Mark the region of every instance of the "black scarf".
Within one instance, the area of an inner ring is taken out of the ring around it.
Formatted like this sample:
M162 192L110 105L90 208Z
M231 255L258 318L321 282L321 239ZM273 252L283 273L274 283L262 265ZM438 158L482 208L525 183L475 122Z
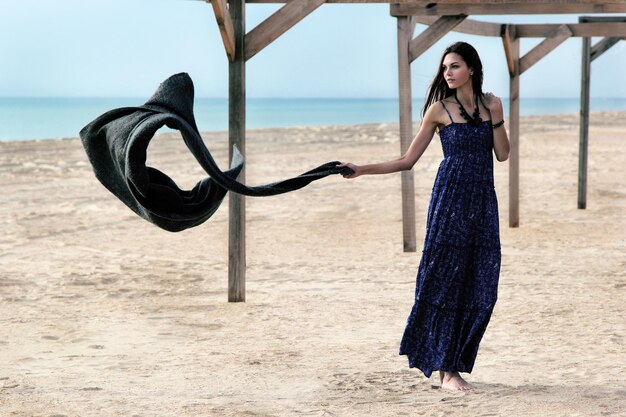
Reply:
M80 130L80 138L99 181L139 216L166 230L175 232L199 225L212 216L221 203L228 190L250 196L270 196L297 190L314 181L332 174L352 173L352 169L336 167L340 162L335 161L326 163L297 177L270 184L250 187L235 180L243 168L243 158L235 146L230 169L224 172L220 170L200 136L193 113L194 85L188 74L180 73L170 77L162 83L154 94L143 106L118 108L105 113ZM156 169L145 165L147 148L155 133L163 126L179 130L186 145L199 163L209 176L201 180L190 190L181 190L170 177Z

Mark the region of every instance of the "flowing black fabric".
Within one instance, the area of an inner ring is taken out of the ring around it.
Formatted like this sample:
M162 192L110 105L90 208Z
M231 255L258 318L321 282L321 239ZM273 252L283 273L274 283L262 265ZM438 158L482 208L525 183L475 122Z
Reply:
M193 113L194 87L189 74L181 73L172 76L162 83L154 94L143 106L118 108L105 113L84 127L80 132L82 143L99 181L139 216L168 231L176 232L201 224L213 215L221 203L228 190L250 196L270 196L297 190L314 181L332 174L352 173L351 168L336 166L341 163L336 161L326 163L297 177L274 183L252 187L244 185L236 180L243 167L243 157L234 146L230 170L224 171L220 170L200 136ZM190 190L181 190L172 179L162 172L145 164L147 148L155 133L163 126L179 130L186 145L196 159L209 176L201 180Z

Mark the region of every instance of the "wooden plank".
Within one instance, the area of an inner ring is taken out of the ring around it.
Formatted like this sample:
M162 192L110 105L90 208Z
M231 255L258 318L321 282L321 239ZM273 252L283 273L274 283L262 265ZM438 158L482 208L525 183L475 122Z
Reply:
M226 52L229 61L233 61L235 53L234 31L231 17L227 7L226 0L210 0L217 22Z
M399 111L400 119L399 124L401 148L401 156L407 151L413 138L412 127L412 103L411 78L409 52L409 44L413 30L409 17L399 17L397 21L398 72L399 86ZM414 178L414 170L401 172L402 206L403 230L403 252L416 252L416 224Z
M278 10L248 33L245 37L245 57L246 61L251 58L313 11L323 4L326 0L292 0Z
M605 23L579 23L567 24L572 33L572 37L582 37L607 36L622 37L626 36L626 22L609 22ZM545 37L560 24L517 24L517 37L521 38L534 37Z
M582 38L582 49L581 88L580 116L579 129L579 152L578 187L578 196L577 207L580 209L586 209L587 191L587 173L588 139L590 95L591 47L591 38Z
M618 22L626 22L626 16L579 16L579 23L597 23Z
M417 21L417 17L415 16L410 16L408 25L409 27L408 29L409 39L413 39L416 25Z
M503 25L501 33L502 40L508 69L510 77L514 77L515 65L515 60L512 54L511 47L511 41L516 38L516 25Z
M566 40L569 39L572 33L566 24L562 24L545 39L528 52L522 57L520 59L520 75L528 69Z
M509 227L514 228L519 226L519 138L520 78L519 65L520 43L520 39L512 36L508 41L510 58L513 62L513 71L510 77L509 106L509 135L510 143L509 166Z
M612 19L607 22L602 24L590 25L582 23L573 23L568 25L572 33L571 37L604 36L626 37L626 16L618 20ZM456 27L454 28L454 32L485 36L500 36L501 28L505 24L487 22L483 22L467 18ZM516 24L517 37L522 38L547 37L562 24ZM433 24L438 18L438 16L414 16L419 24Z
M600 56L606 51L623 39L619 37L608 37L603 39L594 45L591 49L590 58L591 62Z
M457 15L453 16L442 16L438 19L422 32L414 39L411 40L409 44L409 62L413 61L428 49L451 30L464 20L468 16L462 15Z
M501 24L497 23L483 22L467 18L460 22L454 29L455 32L477 35L488 36L500 36ZM437 21L438 17L436 16L413 16L417 23L428 25L430 25Z
M241 154L245 156L246 110L245 79L244 41L245 29L245 0L229 0L229 8L233 22L235 46L235 53L233 61L229 62L229 100L228 104L229 116L229 160L232 160L233 152L233 146L237 146ZM229 267L228 302L245 302L246 250L246 223L245 200L244 196L236 193L228 193L229 197ZM245 181L245 167L239 177L240 181Z
M523 14L573 14L596 13L626 13L626 2L607 4L593 4L586 1L583 3L556 3L552 2L548 4L520 2L521 3L501 4L446 4L439 2L432 2L428 4L404 3L394 3L390 5L390 13L393 17L416 15L426 15L424 16L461 14L470 15L500 15Z

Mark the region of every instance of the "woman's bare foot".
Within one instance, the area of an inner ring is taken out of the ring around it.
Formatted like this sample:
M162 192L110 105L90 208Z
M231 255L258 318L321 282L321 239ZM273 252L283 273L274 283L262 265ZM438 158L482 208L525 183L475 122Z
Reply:
M474 387L462 378L458 372L452 372L440 371L441 388L454 391L465 391L470 390Z

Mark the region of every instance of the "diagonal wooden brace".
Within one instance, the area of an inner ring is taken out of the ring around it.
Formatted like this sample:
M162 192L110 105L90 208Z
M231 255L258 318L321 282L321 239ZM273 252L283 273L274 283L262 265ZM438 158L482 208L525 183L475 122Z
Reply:
M433 23L415 38L410 41L409 46L409 62L413 61L449 32L463 21L467 16L462 14L460 15L442 16Z
M558 27L544 40L520 58L520 75L544 57L550 52L566 40L572 36L572 32L566 24L563 24Z
M245 35L245 48L244 59L247 61L309 14L326 2L324 0L291 0L273 14Z
M591 47L591 62L603 54L605 51L609 49L623 38L617 37L606 37L601 40Z
M228 9L226 0L206 0L204 1L209 2L212 4L214 12L220 32L229 61L233 62L235 54L235 45L233 24L230 13Z
M516 37L516 26L509 24L503 24L501 28L501 36L507 65L510 77L513 77L515 73L515 58L512 53L512 43Z

